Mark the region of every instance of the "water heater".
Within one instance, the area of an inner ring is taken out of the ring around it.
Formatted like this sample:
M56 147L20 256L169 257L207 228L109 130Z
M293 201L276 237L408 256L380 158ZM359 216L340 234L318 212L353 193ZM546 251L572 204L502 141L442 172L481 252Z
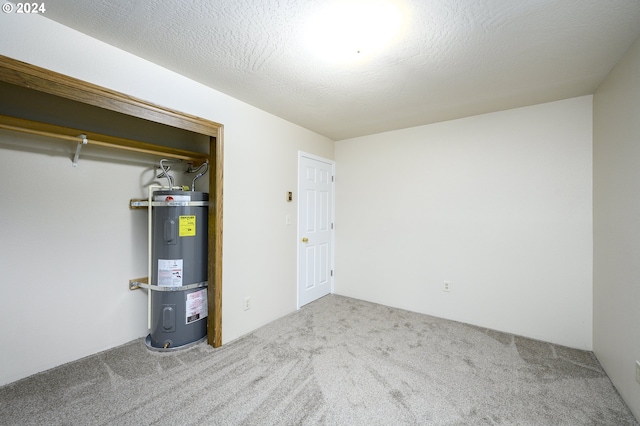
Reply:
M203 192L170 189L153 191L152 199L151 280L151 290L150 333L146 340L147 346L151 349L162 351L183 348L204 340L207 334L207 291L208 251L208 194Z

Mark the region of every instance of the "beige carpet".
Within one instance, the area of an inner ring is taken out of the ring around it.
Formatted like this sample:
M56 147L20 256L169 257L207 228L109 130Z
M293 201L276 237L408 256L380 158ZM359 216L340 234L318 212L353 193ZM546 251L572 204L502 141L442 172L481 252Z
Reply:
M334 295L321 299L234 342L217 349L201 344L183 351L168 353L149 352L141 340L65 365L0 388L0 425L296 425L300 424L361 425L639 425L590 351L581 351Z

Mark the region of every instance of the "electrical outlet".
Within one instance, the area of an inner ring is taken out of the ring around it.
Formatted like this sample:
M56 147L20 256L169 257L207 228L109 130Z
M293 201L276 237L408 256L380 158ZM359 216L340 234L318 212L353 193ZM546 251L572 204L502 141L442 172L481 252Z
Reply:
M444 281L443 284L443 291L446 292L450 292L451 290L451 285L450 281Z
M636 380L639 385L640 383L640 361L636 361Z
M243 306L245 311L250 309L251 307L251 298L249 297L245 297L244 300Z

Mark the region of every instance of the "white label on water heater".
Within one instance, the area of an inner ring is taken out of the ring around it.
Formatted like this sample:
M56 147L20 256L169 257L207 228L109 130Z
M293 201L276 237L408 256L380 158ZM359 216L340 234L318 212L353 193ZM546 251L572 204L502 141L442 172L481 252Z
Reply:
M182 286L183 278L183 259L171 259L167 260L163 259L158 259L158 286L169 287Z
M186 297L186 324L189 324L199 320L207 317L207 288L190 293Z

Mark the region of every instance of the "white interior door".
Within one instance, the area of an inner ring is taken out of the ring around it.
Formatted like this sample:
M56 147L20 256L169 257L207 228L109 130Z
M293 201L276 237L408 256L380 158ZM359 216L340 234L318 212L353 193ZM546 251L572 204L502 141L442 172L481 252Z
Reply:
M334 162L304 153L299 153L298 202L298 308L332 292L333 238L333 178Z

